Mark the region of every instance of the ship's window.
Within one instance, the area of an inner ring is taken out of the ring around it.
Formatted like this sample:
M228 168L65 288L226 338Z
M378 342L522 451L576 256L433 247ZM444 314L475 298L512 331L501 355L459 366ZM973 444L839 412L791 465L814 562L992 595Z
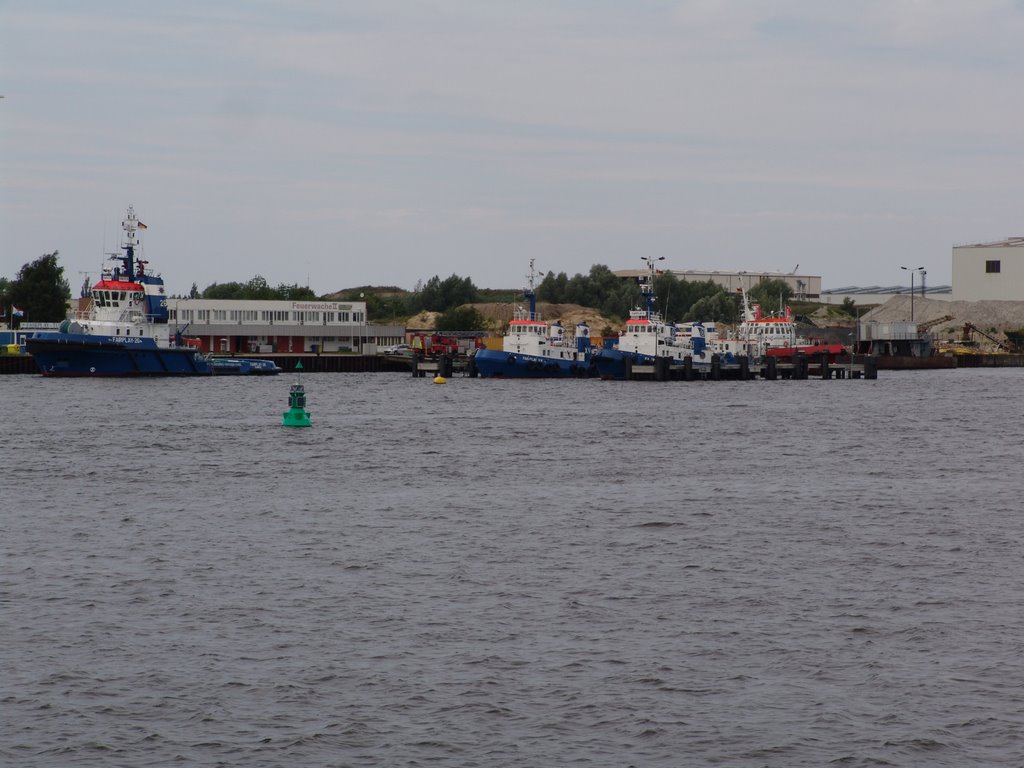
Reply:
M1000 260L986 260L986 273L1001 273L1001 264Z
M118 327L116 330L116 335L120 335L120 330Z

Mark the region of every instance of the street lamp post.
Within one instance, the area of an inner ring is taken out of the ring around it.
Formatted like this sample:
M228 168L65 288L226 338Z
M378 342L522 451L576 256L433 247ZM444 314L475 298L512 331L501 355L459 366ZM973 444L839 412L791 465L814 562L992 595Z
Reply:
M910 288L911 303L910 312L910 319L912 323L914 320L914 274L918 272L922 273L922 281L925 273L924 267L910 268L901 265L900 269L910 272L911 281Z

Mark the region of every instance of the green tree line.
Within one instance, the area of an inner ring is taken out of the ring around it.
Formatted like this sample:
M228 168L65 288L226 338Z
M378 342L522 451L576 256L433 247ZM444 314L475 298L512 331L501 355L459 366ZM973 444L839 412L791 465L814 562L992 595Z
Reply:
M625 318L631 309L645 306L638 281L618 279L606 265L593 265L587 275L577 274L570 279L565 273L548 272L537 289L537 300L552 303L570 303L593 308L610 317ZM740 319L742 308L739 294L731 293L712 281L682 281L669 271L656 275L654 283L655 308L668 322L707 321L734 323ZM759 302L767 308L779 306L779 296L785 303L793 293L783 280L767 280L751 290L749 296L751 302Z
M236 282L218 283L213 283L200 292L194 282L188 298L244 300L314 300L318 298L315 292L308 287L301 287L296 284L288 285L282 283L275 287L270 286L265 278L258 274L245 283Z
M411 293L398 288L355 288L330 296L335 301L366 301L369 320L377 322L395 322L423 311L441 312L440 329L482 330L484 321L480 313L465 305L488 301L507 303L523 298L521 293L477 288L471 278L453 274L443 280L437 275L419 283ZM595 264L586 275L548 272L537 288L537 301L559 304L569 303L592 308L611 318L624 319L632 308L641 306L642 298L638 281L618 278L606 265ZM43 322L58 322L66 316L66 302L72 296L56 251L23 266L14 280L0 279L0 313L7 313L13 305L24 312L24 319ZM669 271L655 277L655 309L671 322L700 321L738 322L742 308L738 294L729 293L712 281L694 282L679 279ZM284 284L273 287L259 274L245 282L211 283L202 292L194 282L189 293L189 298L265 300L314 300L321 298L311 288ZM767 280L750 290L750 303L759 303L768 311L778 310L791 299L792 291L783 280Z

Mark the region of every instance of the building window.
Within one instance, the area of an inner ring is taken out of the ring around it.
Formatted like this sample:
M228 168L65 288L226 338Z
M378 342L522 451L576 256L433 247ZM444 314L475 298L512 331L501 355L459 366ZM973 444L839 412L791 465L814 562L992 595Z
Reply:
M996 273L1000 273L1001 269L1001 264L1000 260L987 260L985 266L985 272L991 274Z

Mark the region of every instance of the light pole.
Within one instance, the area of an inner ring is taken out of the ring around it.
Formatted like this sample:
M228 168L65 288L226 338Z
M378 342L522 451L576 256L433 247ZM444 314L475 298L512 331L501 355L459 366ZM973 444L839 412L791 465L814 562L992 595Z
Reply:
M917 272L925 273L924 267L910 268L901 265L900 269L910 272L911 282L910 288L911 286L910 294L911 298L910 317L912 323L914 320L914 274Z

